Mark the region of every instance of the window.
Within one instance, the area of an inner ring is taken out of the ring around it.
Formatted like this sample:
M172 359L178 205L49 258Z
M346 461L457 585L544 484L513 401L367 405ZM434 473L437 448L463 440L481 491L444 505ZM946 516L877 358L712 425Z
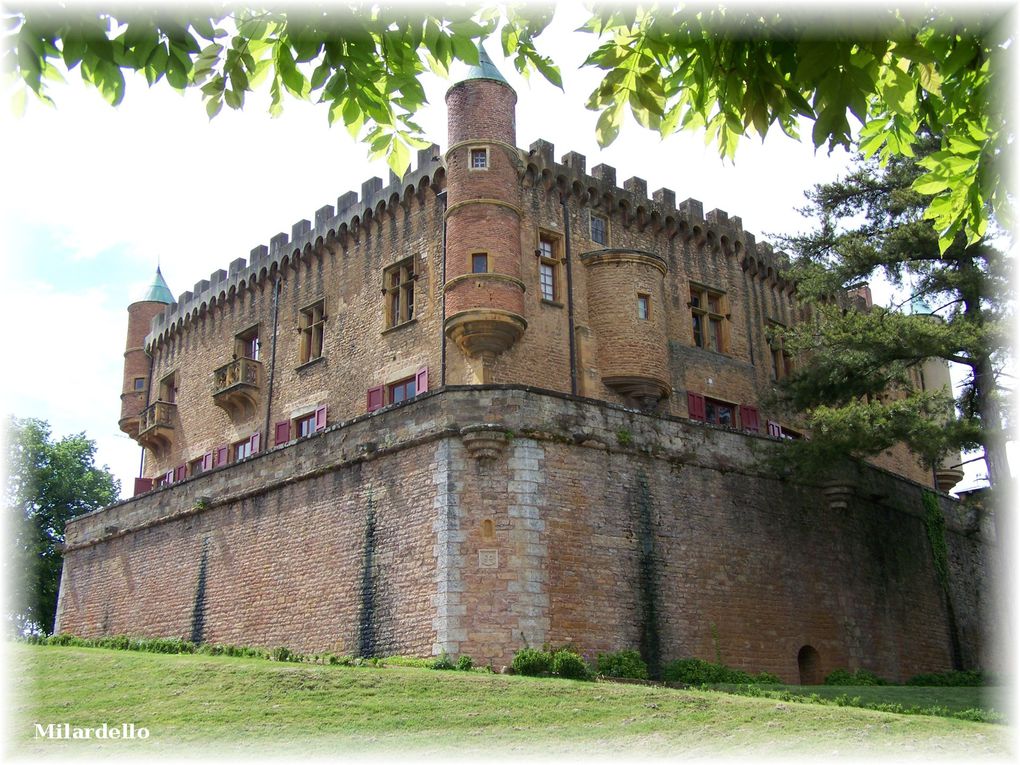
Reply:
M428 390L428 367L423 367L413 375L393 382L386 385L380 385L367 390L367 410L371 412L381 408L386 405L400 403L411 399Z
M474 253L472 256L472 273L488 273L488 258L486 253Z
M304 364L321 357L323 348L323 333L325 317L323 300L301 310L299 321L300 343L300 364Z
M475 170L483 170L488 168L488 148L472 148L470 151L470 169Z
M195 476L213 469L213 462L214 452L208 452L201 457L191 461L189 464L189 469L190 475Z
M688 392L688 416L692 419L699 420L726 427L737 427L736 412L736 406L726 402L707 398L699 393Z
M767 431L770 436L786 440L798 440L804 438L803 434L794 430L787 428L776 422L771 420L767 422Z
M235 442L232 446L233 458L235 462L246 458L259 451L260 445L260 433L255 433L249 438L239 442Z
M413 376L394 383L387 386L387 394L388 402L392 404L401 402L413 398L416 394L416 380Z
M543 234L539 240L539 256L547 260L554 260L558 258L556 244L550 237Z
M608 222L605 217L592 213L590 216L590 226L591 240L596 243L604 245L608 244Z
M252 452L250 440L245 440L234 445L234 460L239 461L251 456Z
M169 403L175 403L177 393L176 372L172 372L162 378L159 385L157 400Z
M557 273L560 260L560 242L559 238L545 232L540 232L537 253L539 260L539 282L541 299L554 302L558 299L557 278Z
M692 283L690 287L693 337L696 346L722 353L726 352L728 343L727 332L727 313L724 293Z
M143 391L145 388L145 378L141 377L136 377L133 381L133 387L134 391Z
M539 268L541 295L544 300L555 301L556 296L555 285L555 266L545 262L541 262Z
M409 258L388 268L384 272L384 284L383 288L386 310L386 328L394 327L412 320L414 316L414 258Z
M773 380L779 381L789 377L793 369L791 356L785 349L783 337L780 333L785 327L777 322L770 321L768 326L770 356Z
M310 414L302 416L294 421L294 431L297 438L301 438L309 436L324 429L327 422L327 408L323 405Z
M710 423L728 427L736 427L735 409L734 405L706 398L705 401L705 420Z
M235 356L239 358L245 358L253 360L259 360L260 349L259 330L257 325L236 336L235 339Z
M639 320L649 320L650 316L650 296L645 294L639 294L637 298L637 310Z

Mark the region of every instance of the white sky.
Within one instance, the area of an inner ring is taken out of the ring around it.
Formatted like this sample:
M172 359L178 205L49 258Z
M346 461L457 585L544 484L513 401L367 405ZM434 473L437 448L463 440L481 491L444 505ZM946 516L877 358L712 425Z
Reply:
M181 96L164 85L149 91L141 77L130 80L124 104L113 110L95 91L83 87L76 71L65 86L52 87L55 110L33 102L22 119L12 119L3 106L3 184L0 193L0 216L5 254L0 310L5 358L15 361L0 378L0 408L5 414L49 420L56 437L83 431L98 444L98 463L110 466L128 495L139 466L140 448L117 428L128 304L140 297L158 262L175 296L270 238L320 208L374 175L387 179L385 163L368 164L365 147L353 141L342 126L328 128L325 108L288 100L281 118L270 119L263 100L250 99L245 112L224 111L210 122L196 93ZM763 240L769 233L792 232L805 226L795 209L804 203L803 192L816 183L833 180L847 162L846 153L827 154L777 134L766 142L747 140L739 147L735 164L725 164L697 132L662 140L630 121L613 147L600 153L594 138L597 115L582 106L598 80L598 72L577 71L592 37L574 31L586 16L577 6L560 5L554 25L538 40L540 49L551 53L563 71L565 95L535 74L528 85L501 56L497 37L487 43L487 51L518 93L517 144L524 148L539 137L554 143L557 160L570 150L586 154L588 169L601 162L617 167L618 184L633 175L646 179L650 192L663 186L675 190L678 202L690 197L742 217L745 229ZM417 118L430 139L446 147L446 113L443 96L448 83L433 78L426 86L430 104ZM885 303L889 296L876 288L876 302Z

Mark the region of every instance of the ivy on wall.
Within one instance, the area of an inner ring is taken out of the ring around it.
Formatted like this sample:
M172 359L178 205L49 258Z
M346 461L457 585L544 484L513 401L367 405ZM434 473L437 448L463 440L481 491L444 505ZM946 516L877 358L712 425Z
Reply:
M927 491L922 494L922 503L925 509L924 521L931 548L934 567L942 589L948 596L950 588L947 547L945 537L945 519L939 507L937 499L934 493Z

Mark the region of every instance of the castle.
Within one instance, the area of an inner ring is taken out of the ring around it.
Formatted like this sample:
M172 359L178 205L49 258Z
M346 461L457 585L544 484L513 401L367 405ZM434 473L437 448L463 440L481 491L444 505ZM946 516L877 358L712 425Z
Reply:
M127 633L366 655L471 655L477 663L505 664L523 644L573 643L587 653L639 646L654 671L669 659L693 655L779 675L789 682L816 682L835 667L863 667L897 680L922 671L988 665L990 648L985 605L992 531L940 492L949 577L937 574L922 498L925 487L945 492L961 477L952 467L926 471L904 450L894 450L821 485L798 484L764 471L761 458L804 431L764 408L765 394L791 370L791 359L767 329L805 318L777 254L742 229L741 220L661 188L649 197L644 179L631 178L618 187L615 170L571 151L556 163L548 141L516 148L516 94L482 50L480 63L447 91L449 148L429 147L404 178L372 179L292 227L174 299L159 272L144 298L130 305L120 428L144 447L144 469L133 498L68 523L57 630L84 635ZM918 375L929 388L949 384L946 368L932 361Z

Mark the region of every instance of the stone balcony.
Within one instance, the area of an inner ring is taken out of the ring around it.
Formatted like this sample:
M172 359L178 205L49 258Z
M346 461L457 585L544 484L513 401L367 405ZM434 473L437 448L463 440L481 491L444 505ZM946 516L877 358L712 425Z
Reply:
M167 450L172 446L174 434L173 420L176 412L176 404L162 401L156 401L141 412L138 418L139 427L136 439L140 445L158 454Z
M241 419L250 416L257 410L263 373L261 362L248 358L236 358L215 370L213 374L212 392L214 403L226 411L232 419Z

